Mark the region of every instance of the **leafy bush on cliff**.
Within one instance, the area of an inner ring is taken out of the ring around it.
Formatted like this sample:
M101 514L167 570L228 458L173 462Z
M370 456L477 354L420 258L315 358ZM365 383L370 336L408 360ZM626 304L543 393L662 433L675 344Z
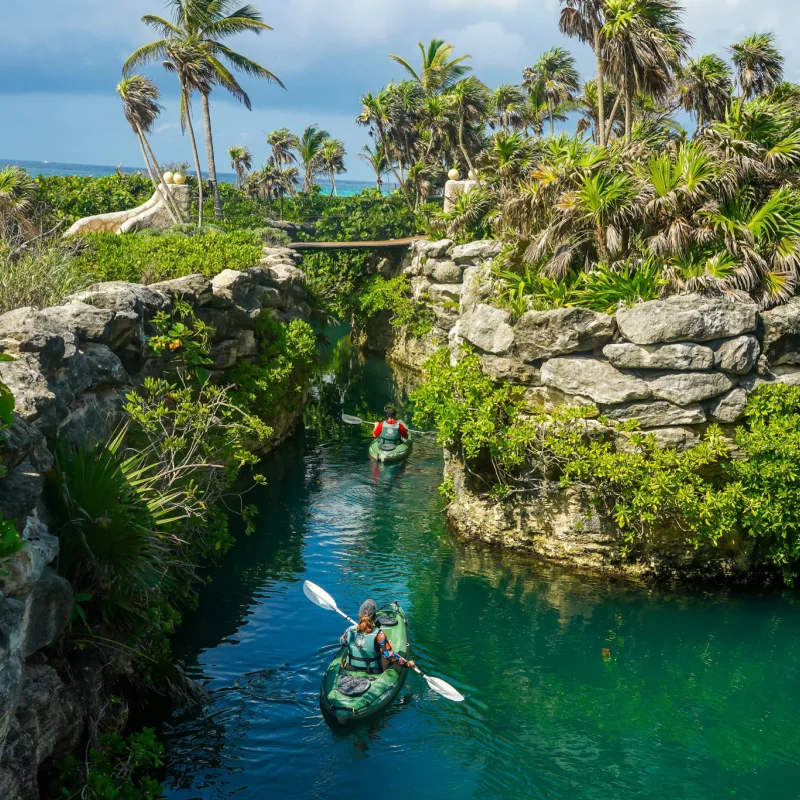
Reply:
M431 330L435 318L432 311L426 305L412 301L410 280L405 274L389 279L377 275L368 278L353 302L353 314L356 321L362 325L382 311L391 311L391 326L397 330L406 330L411 336L422 337Z
M145 236L140 235L90 234L83 237L87 248L78 258L78 266L99 281L122 281L151 283L197 273L212 277L225 269L246 270L258 264L262 254L262 239L257 233L240 231L225 233L207 233L199 235Z
M526 402L523 388L506 385L497 386L481 371L479 356L467 351L456 366L451 365L449 351L441 349L425 366L425 382L414 395L416 424L436 426L440 443L456 449L477 481L495 500L527 495L532 503L545 481L560 481L563 486L582 486L589 490L599 509L614 520L631 549L653 529L669 524L685 532L687 544L730 542L745 536L756 540L759 560L781 570L787 582L792 582L800 557L800 389L779 384L761 386L748 401L746 424L737 429L735 447L714 424L709 426L701 443L685 452L659 449L655 437L636 430L636 424L615 425L598 416L595 407L546 409Z

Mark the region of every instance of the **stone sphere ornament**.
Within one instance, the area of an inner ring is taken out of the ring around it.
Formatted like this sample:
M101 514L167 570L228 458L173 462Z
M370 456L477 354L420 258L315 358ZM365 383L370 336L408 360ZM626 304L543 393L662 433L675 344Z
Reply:
M173 174L173 180L174 184L179 185L184 185L186 182L186 176L182 173L178 172Z
M472 169L470 169L468 173L468 176L469 180L473 181L477 181L478 179L478 174L476 170Z
M448 173L448 178L451 180L455 181L459 180L460 176L460 174L458 170L454 168L455 169L451 169Z
M168 185L173 183L174 179L174 173L170 171L166 171L162 177L164 183Z

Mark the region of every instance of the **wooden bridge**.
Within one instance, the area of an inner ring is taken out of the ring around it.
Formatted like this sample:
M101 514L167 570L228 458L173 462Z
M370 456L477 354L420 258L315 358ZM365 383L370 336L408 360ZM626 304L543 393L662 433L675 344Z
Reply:
M427 240L427 236L415 236L407 238L377 241L331 242L294 242L288 245L289 248L300 251L353 250L389 250L408 247L416 241Z

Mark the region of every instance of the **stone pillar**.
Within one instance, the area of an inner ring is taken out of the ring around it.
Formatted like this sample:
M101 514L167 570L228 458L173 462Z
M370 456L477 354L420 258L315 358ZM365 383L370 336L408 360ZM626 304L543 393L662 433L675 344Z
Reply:
M471 180L448 180L445 185L444 196L444 211L447 213L452 209L458 196L478 186L478 182Z

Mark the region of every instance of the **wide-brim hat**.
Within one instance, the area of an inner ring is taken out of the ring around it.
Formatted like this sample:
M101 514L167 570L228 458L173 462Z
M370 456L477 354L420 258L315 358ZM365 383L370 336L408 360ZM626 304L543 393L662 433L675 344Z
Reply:
M371 599L367 599L362 604L359 610L359 619L366 617L375 618L377 611L376 603Z

